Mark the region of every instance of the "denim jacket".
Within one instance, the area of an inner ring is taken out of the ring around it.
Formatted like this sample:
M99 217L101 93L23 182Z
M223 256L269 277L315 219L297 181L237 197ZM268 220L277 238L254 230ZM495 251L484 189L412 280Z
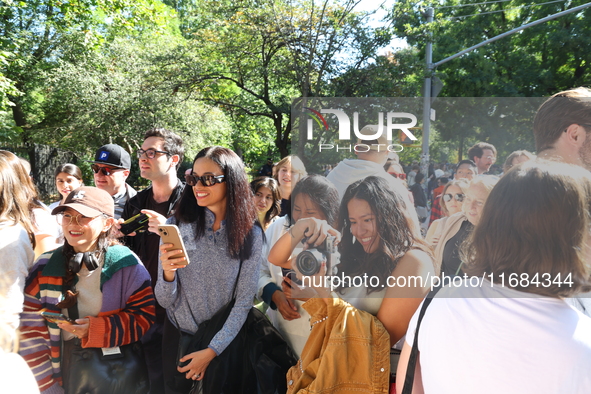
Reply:
M371 314L357 309L336 296L326 301L315 297L302 305L310 314L311 333L297 364L289 370L287 375L288 393L333 393L353 391L357 393L388 393L390 365L390 336L379 320Z

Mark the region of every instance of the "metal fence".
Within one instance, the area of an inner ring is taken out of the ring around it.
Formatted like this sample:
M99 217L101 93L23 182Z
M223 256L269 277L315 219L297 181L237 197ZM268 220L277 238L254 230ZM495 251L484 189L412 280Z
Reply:
M0 145L0 149L10 151L23 158L29 161L31 165L31 174L38 190L40 199L44 201L48 201L50 197L57 194L55 187L54 171L60 164L69 163L77 164L78 160L76 155L72 152L63 150L58 148L39 144L5 144Z

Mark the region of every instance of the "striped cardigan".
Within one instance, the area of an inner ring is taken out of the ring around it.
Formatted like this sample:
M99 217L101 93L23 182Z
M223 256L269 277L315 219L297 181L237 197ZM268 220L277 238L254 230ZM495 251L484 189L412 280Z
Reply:
M90 317L88 336L82 340L82 347L113 347L136 342L142 337L155 321L155 302L148 272L135 255L125 246L112 246L107 251L101 274L100 283L103 299L101 310L97 317ZM54 251L43 254L32 268L26 281L24 309L21 315L21 324L20 353L27 362L35 375L41 392L47 394L64 392L61 386L60 354L61 350L61 331L56 324L47 322L38 312L44 308L51 312L62 312L56 305L63 292L63 284L66 274L66 264L61 247Z

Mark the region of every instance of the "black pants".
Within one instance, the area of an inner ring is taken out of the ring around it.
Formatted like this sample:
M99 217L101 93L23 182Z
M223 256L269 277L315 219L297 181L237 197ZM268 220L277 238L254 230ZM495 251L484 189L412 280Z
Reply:
M162 344L163 330L164 322L159 322L157 321L141 339L143 346L147 366L149 374L150 384L150 390L149 394L165 394L164 385L162 355L163 355Z
M179 339L180 337L179 330L171 323L167 317L164 323L162 346L162 352L163 374L166 394L185 394L189 392L194 382L192 379L186 379L186 373L180 373L177 369L178 355L177 355Z

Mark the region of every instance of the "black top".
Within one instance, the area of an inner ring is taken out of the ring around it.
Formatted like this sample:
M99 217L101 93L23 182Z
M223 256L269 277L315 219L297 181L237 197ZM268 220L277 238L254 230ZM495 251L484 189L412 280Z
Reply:
M447 276L451 277L462 274L462 272L457 270L461 264L459 253L460 246L470 233L474 226L466 219L461 225L460 229L453 237L448 240L444 247L441 271Z
M263 165L259 171L258 175L261 176L263 176L272 177L273 169L273 164L268 164Z
M281 199L281 204L280 202L281 210L279 216L281 217L287 215L290 217L291 217L291 203L290 199Z
M414 203L415 207L426 207L427 205L427 200L423 189L421 184L417 183L415 183L410 187L410 191L412 192L414 200Z
M156 283L159 263L159 253L160 237L158 234L150 232L147 229L139 231L134 237L125 236L125 244L136 253L150 274L152 288L154 288ZM147 209L152 210L168 218L174 214L174 209L180 198L185 185L179 180L168 201L162 203L158 203L154 200L151 186L140 192L126 203L122 218L127 219L137 214L143 209ZM163 321L165 314L165 310L156 302L156 309L157 321Z

